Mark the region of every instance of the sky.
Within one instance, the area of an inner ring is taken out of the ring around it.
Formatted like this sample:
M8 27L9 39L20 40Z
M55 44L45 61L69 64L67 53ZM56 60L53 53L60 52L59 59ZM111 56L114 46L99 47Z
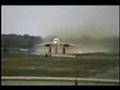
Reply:
M70 36L72 35L77 36L83 35L100 36L110 35L111 36L119 36L119 6L95 6L56 6L58 5L52 6L22 6L3 5L2 8L2 34L13 34L11 33L18 34L27 34L36 36L40 36L44 37L55 34L57 35Z

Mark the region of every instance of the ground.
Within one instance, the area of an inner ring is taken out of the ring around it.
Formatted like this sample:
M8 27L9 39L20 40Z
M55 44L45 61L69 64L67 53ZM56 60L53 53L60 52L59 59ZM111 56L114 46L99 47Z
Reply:
M118 55L96 55L98 54L90 55L92 54L84 55L76 55L78 56L74 58L68 57L46 57L38 55L31 55L15 54L11 55L3 56L2 59L2 76L40 76L65 77L70 77L95 78L103 78L114 79L118 79L119 77L119 72L118 74L119 68L119 60Z

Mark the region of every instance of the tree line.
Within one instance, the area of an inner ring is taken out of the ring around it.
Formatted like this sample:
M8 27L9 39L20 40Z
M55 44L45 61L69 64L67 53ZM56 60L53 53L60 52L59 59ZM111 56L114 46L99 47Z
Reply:
M42 37L36 36L31 36L26 34L24 35L10 34L2 34L2 38L1 36L2 40L2 48L30 48L34 47L34 45L42 42Z

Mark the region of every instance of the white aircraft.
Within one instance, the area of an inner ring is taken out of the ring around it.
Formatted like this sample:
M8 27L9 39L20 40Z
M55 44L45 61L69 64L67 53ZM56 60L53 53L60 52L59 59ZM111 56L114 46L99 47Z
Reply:
M76 45L71 43L62 42L58 39L60 38L54 38L52 42L48 42L37 45L38 46L44 46L49 47L48 52L48 54L52 54L52 49L54 49L55 53L55 55L58 54L58 47L62 47L62 54L65 55L66 53L66 48L71 47L76 47ZM55 48L52 48L53 47Z

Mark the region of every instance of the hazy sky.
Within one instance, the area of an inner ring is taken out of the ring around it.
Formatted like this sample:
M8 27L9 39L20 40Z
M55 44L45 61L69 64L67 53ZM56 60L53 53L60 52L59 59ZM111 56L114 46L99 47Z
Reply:
M98 27L100 31L102 28L103 32L104 30L111 35L119 35L119 6L2 6L2 33L7 34L9 33L26 34L41 36L45 37L45 36L56 33L59 34L67 34L67 32L81 31L83 32L87 26L87 29L90 29L97 27ZM86 30L86 32L90 32L87 30ZM93 30L89 31L92 32L92 31Z

